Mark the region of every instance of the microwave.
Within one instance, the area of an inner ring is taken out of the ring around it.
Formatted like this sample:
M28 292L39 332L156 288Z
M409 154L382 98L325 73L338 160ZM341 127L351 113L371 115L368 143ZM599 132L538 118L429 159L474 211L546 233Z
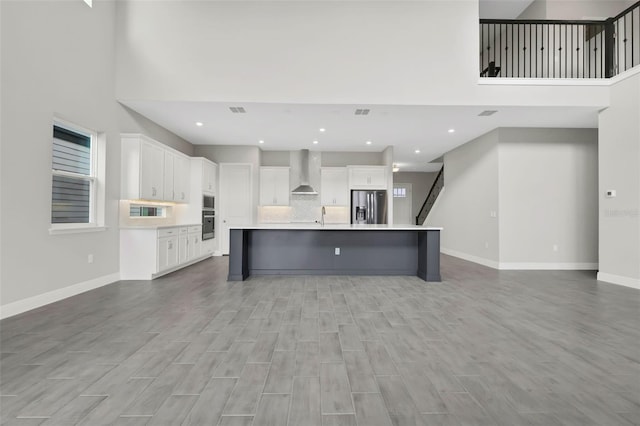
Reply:
M211 210L215 209L215 197L213 196L203 195L203 210Z

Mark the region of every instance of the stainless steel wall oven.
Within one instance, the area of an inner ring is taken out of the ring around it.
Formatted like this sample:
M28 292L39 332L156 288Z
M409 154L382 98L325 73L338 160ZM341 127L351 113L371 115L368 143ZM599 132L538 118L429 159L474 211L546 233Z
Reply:
M215 237L215 198L212 196L204 195L203 198L202 221L202 240L206 240L211 239Z

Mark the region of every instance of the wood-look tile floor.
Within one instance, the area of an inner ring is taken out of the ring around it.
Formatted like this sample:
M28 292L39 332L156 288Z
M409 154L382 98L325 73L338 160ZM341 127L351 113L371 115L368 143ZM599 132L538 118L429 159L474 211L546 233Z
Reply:
M500 272L443 255L441 283L426 283L414 277L254 277L245 282L226 282L227 258L214 258L152 282L119 282L0 322L1 336L1 423L9 425L220 425L287 426L339 425L360 426L395 425L581 425L640 425L640 291L597 282L593 272Z

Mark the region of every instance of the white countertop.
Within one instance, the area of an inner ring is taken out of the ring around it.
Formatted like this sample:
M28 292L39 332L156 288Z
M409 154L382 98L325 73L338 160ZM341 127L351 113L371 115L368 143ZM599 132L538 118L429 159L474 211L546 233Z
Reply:
M427 227L415 225L397 225L375 224L362 224L358 225L350 224L326 224L323 226L317 223L281 223L277 224L271 223L265 224L241 225L230 226L230 229L272 230L360 230L377 230L382 231L386 230L397 231L418 231L435 230L439 231L444 228L439 227Z
M130 225L120 226L120 229L125 229L146 230L144 229L150 230L154 230L170 228L176 228L196 226L202 226L202 223L192 223L190 224L183 224L161 225L146 225L142 224L138 225Z

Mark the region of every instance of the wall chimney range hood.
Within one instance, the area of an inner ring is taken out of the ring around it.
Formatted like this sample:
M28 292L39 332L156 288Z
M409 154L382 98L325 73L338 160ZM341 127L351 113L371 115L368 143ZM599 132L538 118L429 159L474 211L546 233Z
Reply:
M304 149L300 151L300 185L293 190L291 194L304 195L315 195L319 194L309 185L309 149Z

